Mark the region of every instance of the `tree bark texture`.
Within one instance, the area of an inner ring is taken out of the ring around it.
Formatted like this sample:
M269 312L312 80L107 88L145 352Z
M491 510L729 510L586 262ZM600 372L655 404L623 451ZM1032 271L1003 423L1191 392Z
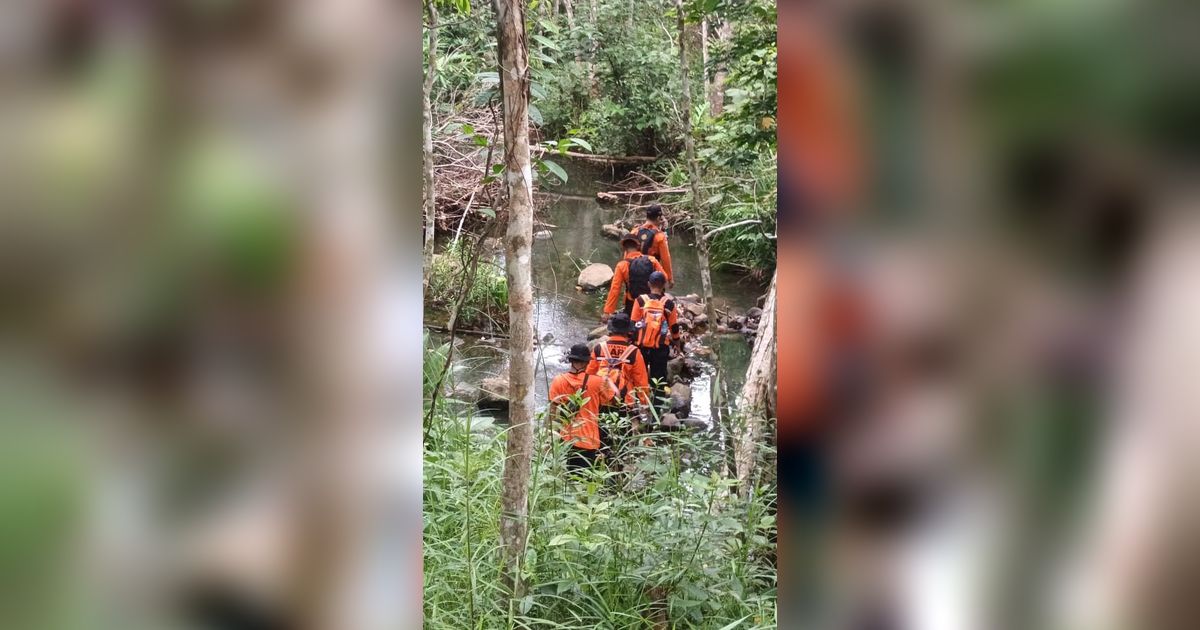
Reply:
M685 116L684 125L684 137L685 151L689 172L689 183L691 191L691 206L695 215L696 243L700 261L700 271L703 295L706 306L706 313L710 322L717 322L717 317L713 296L709 257L708 243L703 237L703 229L701 219L704 215L700 206L699 182L700 178L698 163L696 159L694 138L691 121L692 109L690 86L690 70L685 13L682 0L676 0L680 59L681 85L682 89L681 104Z
M528 105L530 80L523 0L495 0L498 29L498 51L504 137L504 179L507 195L506 271L509 298L510 336L509 342L510 428L507 435L506 454L503 473L500 533L502 549L502 581L514 596L521 595L520 568L525 549L529 485L533 436L533 383L535 364L533 311L531 277L531 248L533 225L532 171L530 155Z
M428 55L423 87L423 120L422 133L424 222L425 220L423 259L424 268L423 281L424 287L428 288L432 271L435 241L436 211L432 130L432 91L437 74L438 16L435 0L427 0L424 5L428 13L429 26L428 31Z
M715 117L723 114L725 95L725 87L727 72L722 65L713 70L712 81L708 84L706 92L710 105L710 114ZM732 25L727 21L722 21L716 30L716 38L719 45L723 45L729 41L732 35Z
M698 256L703 296L708 322L718 322L712 286L710 260L708 244L703 235L704 229L703 220L705 213L701 206L699 188L700 174L695 152L695 145L691 119L692 111L688 38L686 14L682 0L676 0L680 61L681 85L682 90L681 103L684 114L684 140L691 194L690 205L694 214L693 223ZM722 384L718 343L709 344L713 354L714 369L711 381L710 414L713 423L721 422ZM729 466L727 455L725 466Z
M777 274L772 280L763 309L763 314L747 371L746 378L737 405L742 420L735 455L735 468L740 496L747 497L754 475L757 446L762 437L764 423L775 414L776 363L777 343L775 317L776 289Z
M711 89L711 85L709 71L710 60L709 49L709 21L707 17L702 20L699 27L702 67L702 78L703 94L710 99Z
M589 95L593 98L598 98L599 92L595 72L595 61L597 49L597 44L596 35L598 28L597 0L588 0L590 26L587 61L586 67L587 75L587 84L589 87Z
M294 477L298 499L294 581L289 592L300 619L296 626L305 630L392 628L398 621L382 623L388 608L409 600L406 593L394 593L393 602L368 603L359 595L394 579L378 569L378 558L396 544L394 521L382 527L383 488L376 472L384 459L395 454L385 448L395 437L395 414L388 402L398 394L419 396L419 386L397 385L397 360L388 339L391 253L386 158L380 139L387 137L387 102L395 87L391 80L397 13L387 3L308 0L288 4L288 48L327 69L330 80L306 90L302 98L290 93L281 109L296 127L296 184L309 205L295 307L289 310L297 320L297 385L304 413L295 426L299 465Z

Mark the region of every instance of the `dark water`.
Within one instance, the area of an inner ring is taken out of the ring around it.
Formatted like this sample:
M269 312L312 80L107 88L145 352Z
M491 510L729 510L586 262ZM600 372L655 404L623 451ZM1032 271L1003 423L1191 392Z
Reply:
M548 341L540 343L536 383L538 402L545 403L549 380L568 369L563 359L570 345L586 341L588 332L599 325L607 289L591 294L582 293L574 287L579 270L589 262L601 262L613 266L620 258L619 243L602 235L601 226L623 216L624 206L597 204L593 195L612 177L606 168L557 160L569 174L568 183L554 192L543 195L549 203L537 218L544 224L534 230L548 229L554 234L551 238L534 240L532 261L537 337ZM473 384L488 376L505 376L507 359L502 343L493 345L468 337L455 353L464 360L455 375L459 381ZM675 233L668 228L675 279L674 295L701 294L698 257L689 234ZM757 298L765 292L765 287L739 275L714 271L713 280L717 308L738 313L754 306ZM709 343L719 343L724 390L727 394L740 389L752 346L740 335L709 338ZM706 373L693 382L692 418L709 419L712 366L700 358Z

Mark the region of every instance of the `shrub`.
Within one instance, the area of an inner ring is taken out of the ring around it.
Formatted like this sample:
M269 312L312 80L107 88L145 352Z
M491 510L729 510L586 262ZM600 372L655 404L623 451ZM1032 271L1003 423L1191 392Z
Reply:
M494 260L484 254L475 267L473 280L459 310L458 324L476 326L487 323L501 330L507 326L507 308L508 292L505 274ZM428 307L448 315L455 305L462 291L468 284L470 270L468 266L472 254L464 239L450 244L442 253L436 255L433 262L429 286L425 302Z

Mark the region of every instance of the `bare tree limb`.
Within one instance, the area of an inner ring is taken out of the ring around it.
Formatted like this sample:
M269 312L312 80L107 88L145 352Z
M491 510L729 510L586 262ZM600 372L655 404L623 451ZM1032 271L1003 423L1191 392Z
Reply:
M760 224L762 220L754 219L745 220L719 227L712 230L702 235L702 238L707 240L712 236L717 233L733 228L747 225Z

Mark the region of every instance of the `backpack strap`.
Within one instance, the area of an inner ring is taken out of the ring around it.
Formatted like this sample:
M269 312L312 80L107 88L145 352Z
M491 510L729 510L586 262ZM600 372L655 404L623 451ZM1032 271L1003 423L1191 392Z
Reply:
M619 358L622 363L626 362L631 355L632 355L633 351L637 350L636 346L632 344L629 344L620 356Z

